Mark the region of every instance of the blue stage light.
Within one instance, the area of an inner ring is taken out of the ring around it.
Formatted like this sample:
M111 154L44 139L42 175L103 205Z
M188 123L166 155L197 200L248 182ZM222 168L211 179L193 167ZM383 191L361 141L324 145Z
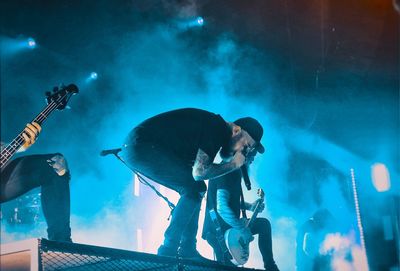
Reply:
M197 19L196 20L198 25L201 26L204 24L204 19L201 17L197 17Z
M90 77L90 79L95 80L98 78L98 74L95 72L91 72Z
M33 38L29 38L27 42L28 46L33 49L34 48L36 47L36 42Z
M97 80L99 75L97 74L99 73L92 71L94 72L92 72L86 77L85 82L87 84L91 83L92 82Z

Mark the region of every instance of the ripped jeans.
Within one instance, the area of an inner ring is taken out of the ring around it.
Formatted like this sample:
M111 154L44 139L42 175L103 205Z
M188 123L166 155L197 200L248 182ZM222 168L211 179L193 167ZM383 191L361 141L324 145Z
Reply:
M16 198L37 187L41 187L41 200L43 213L47 223L47 231L49 240L66 241L71 241L70 216L70 194L69 185L70 175L66 164L64 158L61 154L46 154L44 155L34 155L24 156L14 159L5 167L1 173L0 203L6 202Z

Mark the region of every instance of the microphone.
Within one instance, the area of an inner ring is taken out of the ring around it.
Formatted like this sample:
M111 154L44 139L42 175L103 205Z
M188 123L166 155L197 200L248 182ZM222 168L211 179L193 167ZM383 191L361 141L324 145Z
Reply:
M245 165L241 166L241 171L245 185L247 189L247 190L251 190L251 184L248 173L248 167L245 163Z
M100 152L100 156L105 156L111 154L117 155L122 149L120 148L118 148L116 149L103 150Z

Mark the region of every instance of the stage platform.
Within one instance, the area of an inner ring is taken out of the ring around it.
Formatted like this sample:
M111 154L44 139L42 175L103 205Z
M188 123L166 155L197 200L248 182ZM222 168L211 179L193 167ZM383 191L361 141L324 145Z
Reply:
M224 266L212 261L206 262L200 262L187 259L157 256L157 255L117 249L73 243L56 242L43 239L31 239L27 240L1 245L0 262L0 270L5 271L17 271L28 270L32 271L41 270L45 271L50 270L67 270L82 271L91 270L95 271L104 270L139 270L143 271L147 270L168 271L215 271L219 270L246 271L255 271L256 269L243 268Z

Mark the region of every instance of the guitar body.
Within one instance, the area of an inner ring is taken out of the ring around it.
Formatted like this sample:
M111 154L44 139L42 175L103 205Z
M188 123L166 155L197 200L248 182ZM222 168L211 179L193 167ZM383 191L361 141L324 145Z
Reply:
M249 257L249 246L250 242L246 240L246 236L245 235L244 230L240 229L232 228L226 231L224 235L226 245L232 257L231 262L236 265L244 265L248 261ZM263 207L264 201L264 193L262 189L258 189L257 193L259 198L256 206L250 219L246 222L245 228L250 228L252 224Z
M249 243L245 242L245 239L242 231L238 229L232 228L226 231L224 237L225 235L225 239L226 245L232 257L232 263L236 265L243 265L248 261L249 257Z

